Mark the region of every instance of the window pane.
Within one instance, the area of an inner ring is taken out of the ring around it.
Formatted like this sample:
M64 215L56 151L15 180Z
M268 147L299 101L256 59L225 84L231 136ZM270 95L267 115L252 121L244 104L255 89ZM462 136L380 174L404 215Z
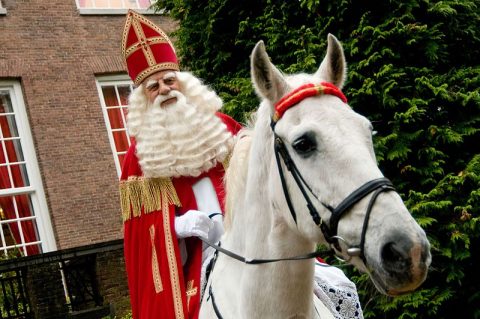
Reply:
M79 6L81 8L92 8L96 7L94 5L94 0L78 0Z
M78 0L78 8L101 9L125 9L129 8L136 9L148 9L153 1L150 0Z
M125 154L119 154L118 156L118 160L121 166L122 166L123 163L125 158Z
M18 131L14 116L13 114L9 115L4 115L0 114L0 123L1 133L0 138L18 137Z
M129 85L119 85L117 87L121 102L121 105L128 105L128 98L130 94L131 90L131 86Z
M23 162L24 160L23 153L21 148L20 139L16 139L12 140L8 140L4 141L6 153L7 153L8 162L10 163ZM1 158L0 161L1 163Z
M107 107L114 106L118 106L119 104L115 90L115 87L113 86L102 86L102 91L105 103L105 104Z
M95 2L95 6L98 8L109 8L108 0L96 0Z
M111 109L107 109L109 119L111 126L112 129L120 129L124 128L123 118L122 117L121 110L118 108L109 108Z
M5 224L2 224L3 237L2 241L3 247L8 246L14 246L16 243L12 233L10 229L10 225L7 223L3 223Z
M2 243L3 247L16 245L23 255L27 255L38 254L41 250L39 244L27 245L25 244L39 241L39 236L36 222L36 218L31 218L33 215L33 207L31 201L30 195L25 194L21 195L0 197L0 216L2 221L2 228L3 236ZM28 220L21 220L24 218L29 218ZM13 248L11 252L15 251Z
M138 0L140 8L142 8L146 9L150 7L151 3L151 1L149 0Z
M29 243L38 241L38 233L36 225L35 219L30 219L32 220L27 220L21 221L21 226L24 233L24 239L25 243Z
M26 165L24 164L15 164L10 166L13 180L13 186L14 188L18 188L22 187L29 186L29 181L26 172Z
M13 113L13 111L10 99L9 92L4 90L0 90L0 114L5 113Z
M115 145L117 153L120 152L125 152L127 151L129 146L128 141L127 135L126 134L126 130L121 130L123 131L116 131L112 132L114 137Z
M18 195L14 196L14 199L16 203L18 216L21 218L25 217L29 217L33 216L33 209L30 197L28 194L21 194L23 195Z

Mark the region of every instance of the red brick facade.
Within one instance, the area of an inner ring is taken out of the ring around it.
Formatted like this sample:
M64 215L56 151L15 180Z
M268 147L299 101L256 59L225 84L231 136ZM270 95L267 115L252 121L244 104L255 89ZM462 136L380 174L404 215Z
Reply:
M75 0L0 0L7 13L0 16L0 79L16 79L21 84L45 191L58 250L122 238L122 226L119 201L117 175L94 76L108 74L126 74L121 54L121 40L125 15L80 15ZM148 17L169 33L177 26L171 19L158 15Z

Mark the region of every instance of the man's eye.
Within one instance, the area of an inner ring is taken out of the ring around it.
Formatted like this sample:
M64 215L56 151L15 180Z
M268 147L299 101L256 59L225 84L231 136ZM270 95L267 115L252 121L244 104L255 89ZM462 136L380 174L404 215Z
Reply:
M155 84L148 87L149 92L150 91L154 91L158 89L158 84Z

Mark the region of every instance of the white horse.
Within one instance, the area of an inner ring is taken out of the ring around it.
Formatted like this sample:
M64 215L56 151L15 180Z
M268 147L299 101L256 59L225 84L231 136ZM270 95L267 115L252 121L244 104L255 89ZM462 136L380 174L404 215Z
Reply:
M424 281L431 259L429 243L424 232L412 217L399 196L377 166L372 143L372 126L368 120L351 109L340 90L346 77L346 64L341 43L333 36L329 34L327 53L317 72L313 75L303 74L285 76L271 63L261 40L254 48L251 58L251 71L254 87L262 102L257 112L253 131L243 133L234 150L227 174L227 213L221 247L242 256L241 261L219 252L208 282L200 313L200 318L250 319L255 318L317 318L313 304L313 285L314 259L290 260L259 264L248 264L251 259L285 258L312 253L320 242L330 244L338 256L348 261L360 270L368 273L380 292L390 295L397 295L413 291Z

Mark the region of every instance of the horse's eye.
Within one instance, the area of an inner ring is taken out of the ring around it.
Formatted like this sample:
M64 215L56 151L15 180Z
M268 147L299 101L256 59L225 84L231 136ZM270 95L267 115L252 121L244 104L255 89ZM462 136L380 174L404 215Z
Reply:
M292 146L297 153L301 155L308 155L312 152L316 150L317 146L316 142L314 137L309 134L305 134L300 137L293 142Z

